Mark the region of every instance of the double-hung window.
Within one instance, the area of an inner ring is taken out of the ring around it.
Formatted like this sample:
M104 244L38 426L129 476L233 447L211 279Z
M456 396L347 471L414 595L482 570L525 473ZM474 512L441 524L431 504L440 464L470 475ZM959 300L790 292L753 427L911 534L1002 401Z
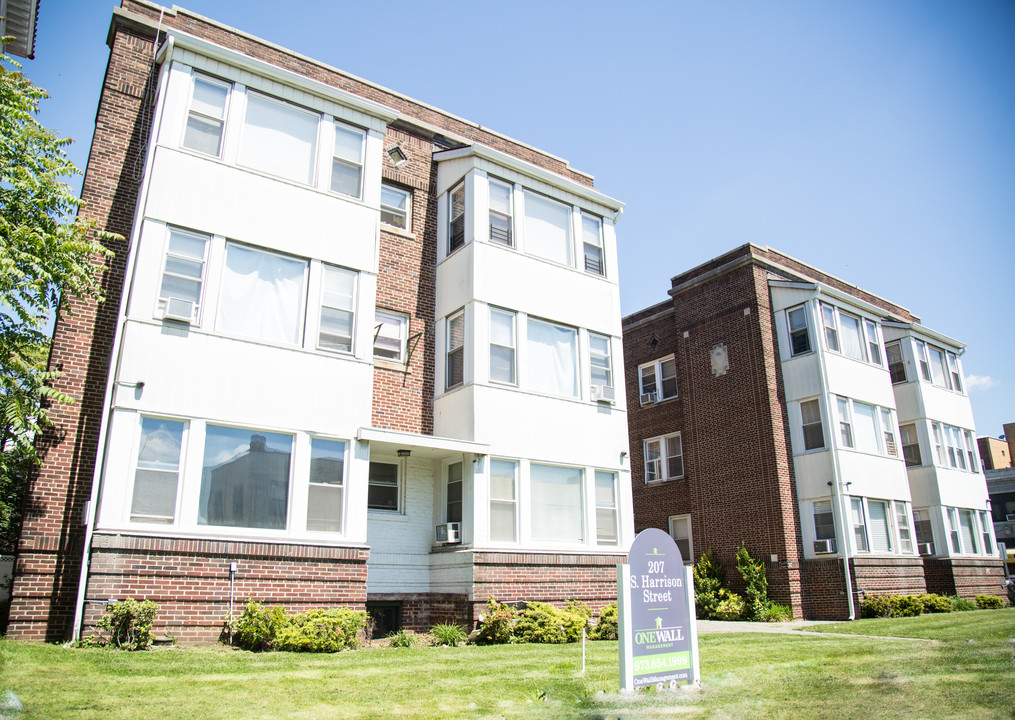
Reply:
M684 469L682 453L682 441L680 432L671 435L644 440L645 483L678 479L684 477Z
M368 479L368 509L395 512L399 512L401 507L400 476L399 464L391 462L370 461Z
M374 330L373 353L375 358L400 362L405 362L406 356L407 335L409 327L409 316L405 314L376 308Z
M585 272L597 275L604 275L602 228L602 221L599 217L582 212L581 218L582 222L582 232Z
M938 463L941 466L948 466L945 453L944 436L942 431L942 427L939 423L933 422L932 425L932 431Z
M362 131L335 121L334 131L334 149L332 165L331 191L356 198L361 197L361 191L363 167L363 156L365 135Z
M817 399L800 402L801 419L805 451L824 448L825 444L819 403Z
M836 352L840 351L839 338L836 321L836 312L835 307L822 303L821 308L822 317L825 335L825 342L827 349Z
M881 408L880 413L881 413L882 429L885 445L885 454L896 457L898 457L898 449L895 436L895 425L892 413L888 408Z
M862 498L854 497L850 498L851 518L855 544L857 552L868 552L869 550L867 535L865 514Z
M527 252L539 257L567 266L573 265L571 243L571 207L538 194L526 191L524 195L524 245Z
M933 555L935 551L933 543L933 529L928 509L914 509L913 513L914 519L914 529L918 546L918 550L921 555Z
M303 315L304 285L308 265L306 261L233 243L227 243L225 264L220 291L217 328L225 332L269 341L294 345L300 342Z
M686 564L691 564L694 562L692 529L692 520L690 515L677 515L668 517L669 532L680 552L682 561Z
M842 351L844 355L860 360L866 360L864 352L860 318L841 311L839 310L839 317L842 340Z
M490 540L500 542L515 542L517 538L517 506L518 500L517 483L519 463L516 461L493 459L490 464Z
M853 448L854 444L850 406L849 400L842 397L837 397L837 406L839 419L840 435L840 442L842 447Z
M448 464L445 503L445 522L461 522L463 514L463 462Z
M917 358L920 368L920 373L923 380L930 383L932 380L928 351L926 343L920 340L915 340L915 347Z
M954 353L948 352L946 353L947 359L948 371L951 384L950 386L954 391L962 393L962 384L961 373L959 369L957 356Z
M466 207L465 196L465 183L460 183L449 192L449 202L448 249L448 255L465 244L465 211Z
M489 237L491 242L509 247L513 246L512 220L513 216L513 187L509 184L490 178L489 183Z
M994 555L994 549L992 540L991 529L992 525L991 520L988 514L984 509L977 512L980 523L980 527L982 535L982 545L984 554L989 555Z
M905 363L900 342L895 341L886 344L885 348L891 380L892 384L898 384L908 382Z
M675 356L670 356L639 366L639 391L642 405L672 398L677 396L677 384Z
M967 430L963 431L968 460L968 470L976 473L979 467L976 460L976 444L971 431Z
M877 418L877 410L874 406L853 400L852 404L853 436L855 449L866 453L880 453L881 449L878 435Z
M907 503L900 501L894 501L894 506L897 530L899 535L900 548L900 552L912 554L914 550Z
M813 514L815 538L815 554L821 554L833 553L837 552L834 519L831 500L819 500L813 502Z
M158 308L161 313L168 311L176 315L178 310L182 310L181 315L189 315L191 321L196 321L199 315L204 277L205 261L209 238L205 235L188 232L175 228L171 228L159 295Z
M516 351L516 316L514 312L491 307L490 312L490 381L511 384L516 383Z
M907 467L916 467L922 465L922 460L920 451L918 431L915 424L900 425L900 434L902 445L904 459Z
M973 511L968 509L962 509L958 511L960 522L963 552L970 554L979 554L976 523Z
M578 393L577 350L577 331L573 328L559 325L529 317L527 324L527 385L535 391L554 395L576 397Z
M347 444L342 441L312 438L307 513L307 531L342 532L343 501L344 495L344 465Z
M294 437L288 434L276 433L208 424L206 429L198 521L200 525L282 530L287 529L287 522L291 461Z
M464 354L465 320L464 311L458 311L447 318L446 357L446 388L450 389L461 385L464 380Z
M533 463L530 467L531 531L533 540L545 540L559 542L582 542L584 538L583 497L582 481L583 471L578 468L537 464Z
M958 512L957 508L946 508L946 514L948 522L949 542L951 554L961 554L962 550L961 546L959 525Z
M881 553L889 553L893 551L891 523L891 513L888 501L867 499L867 503L869 516L870 548L872 552Z
M193 79L192 96L183 141L183 147L217 157L221 150L226 108L231 85L227 83L202 75L196 74Z
M932 384L951 389L944 351L932 346L927 346L929 353Z
M244 125L237 160L239 164L279 177L308 185L314 183L315 163L320 115L313 113L280 100L248 90Z
M617 488L616 473L606 471L596 470L595 475L596 531L598 544L615 545L618 541Z
M354 322L355 289L357 273L351 270L324 264L323 271L320 329L318 340L318 346L325 349L351 353Z
M787 311L787 317L790 335L791 356L797 356L811 352L811 342L809 332L806 306L800 306Z
M881 346L877 324L870 320L864 318L864 326L869 358L871 363L878 365L882 365L881 350Z
M186 422L146 417L141 420L141 434L136 466L130 516L132 522L172 524L175 519L179 482L181 454Z
M411 195L410 191L384 183L381 187L380 214L380 220L382 224L402 230L411 229Z
M591 386L613 388L610 345L610 337L589 332Z

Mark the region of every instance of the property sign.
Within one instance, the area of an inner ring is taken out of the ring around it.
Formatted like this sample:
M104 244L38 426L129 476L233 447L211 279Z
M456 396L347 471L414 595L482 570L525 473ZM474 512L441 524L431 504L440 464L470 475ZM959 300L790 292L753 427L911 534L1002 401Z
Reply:
M622 689L669 683L684 684L697 681L697 639L693 612L693 585L690 569L685 567L678 547L668 534L658 529L648 529L637 535L629 553L629 564L620 568L620 600Z

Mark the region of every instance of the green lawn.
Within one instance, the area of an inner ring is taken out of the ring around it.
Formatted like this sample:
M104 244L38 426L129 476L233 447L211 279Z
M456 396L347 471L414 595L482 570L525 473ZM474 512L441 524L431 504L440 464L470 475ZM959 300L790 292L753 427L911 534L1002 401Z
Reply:
M633 698L618 695L616 642L589 643L588 669L582 677L580 646L517 646L359 650L332 655L254 654L222 648L166 649L134 654L92 649L68 650L57 646L0 641L0 691L13 690L26 706L22 718L169 719L264 718L324 719L339 718L684 718L1014 718L1015 714L1015 608L821 626L821 631L865 635L855 638L814 633L801 636L762 634L707 635L701 638L702 692L640 692Z

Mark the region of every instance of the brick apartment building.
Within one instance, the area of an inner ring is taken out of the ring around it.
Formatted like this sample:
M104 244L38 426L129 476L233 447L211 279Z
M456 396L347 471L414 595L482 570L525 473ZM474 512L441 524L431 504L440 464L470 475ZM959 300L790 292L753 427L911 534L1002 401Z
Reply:
M231 603L251 598L296 610L328 606L368 607L382 626L424 629L439 621L473 622L489 595L505 601L583 599L596 609L615 597L615 567L633 538L625 397L612 388L623 363L614 225L623 204L594 190L592 178L538 149L180 8L123 0L108 31L110 53L82 195L97 226L124 236L104 272L105 304L74 302L57 324L49 365L63 373L59 386L80 402L53 408L56 429L44 440L45 464L30 488L14 581L8 633L11 638L60 640L91 628L110 599L149 597L160 605L156 628L193 643L217 639Z
M736 580L733 557L742 541L754 557L766 560L771 597L791 607L796 617L839 619L850 617L865 593L1001 594L1002 569L991 526L985 482L976 457L972 412L960 370L961 343L924 327L911 312L771 249L745 245L671 279L670 299L624 318L624 348L636 531L652 526L669 531L690 559L711 548Z

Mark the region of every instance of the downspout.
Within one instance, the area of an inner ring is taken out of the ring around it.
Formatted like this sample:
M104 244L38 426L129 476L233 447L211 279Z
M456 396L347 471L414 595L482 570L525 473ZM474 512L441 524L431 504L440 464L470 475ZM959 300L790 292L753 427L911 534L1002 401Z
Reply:
M82 626L91 550L103 472L105 450L108 443L113 395L116 388L122 349L122 338L131 296L132 280L137 259L136 251L149 185L149 175L147 171L151 164L154 154L161 123L165 86L168 81L168 72L162 73L158 85L157 100L145 163L145 172L140 189L131 234L134 241L130 245L125 269L124 290L121 300L113 345L114 356L111 363L104 393L103 408L98 436L100 440L95 462L90 498L86 510L86 526L74 619L72 629L72 641L77 641L80 637ZM172 54L174 42L170 35L153 57L153 65L163 64ZM159 42L157 33L155 43Z
M840 474L837 451L834 440L834 432L831 422L831 407L829 406L827 414L829 421L829 450L832 462L833 476L832 486L835 499L835 504L843 537L843 546L842 550L843 568L849 612L849 620L854 620L856 616L849 562L849 547L847 529L847 519L843 496L841 491ZM819 362L819 375L820 383L826 403L828 398L827 373L824 348L818 352ZM818 327L823 327L820 309L817 314L818 320ZM820 291L815 291L809 301L816 300Z

